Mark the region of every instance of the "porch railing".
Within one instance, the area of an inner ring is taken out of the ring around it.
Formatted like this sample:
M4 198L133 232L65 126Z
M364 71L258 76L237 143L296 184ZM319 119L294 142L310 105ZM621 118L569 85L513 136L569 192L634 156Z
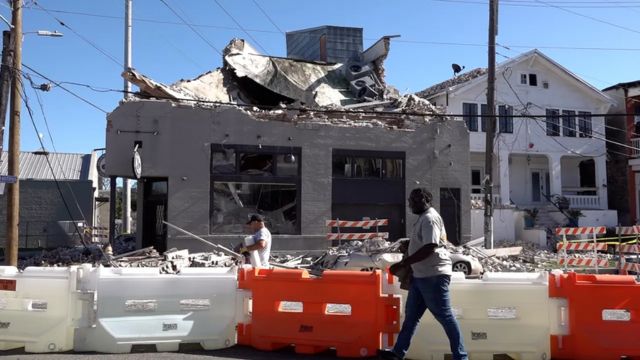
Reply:
M583 209L600 209L600 200L599 196L574 195L562 195L568 199L570 204L570 208Z
M631 156L636 157L640 157L640 138L632 138L631 141L631 147L632 145L633 149L631 149Z
M484 205L484 194L476 194L472 193L471 195L471 199L472 203L476 203L479 204ZM493 202L494 206L498 206L502 204L500 195L494 193L493 198Z

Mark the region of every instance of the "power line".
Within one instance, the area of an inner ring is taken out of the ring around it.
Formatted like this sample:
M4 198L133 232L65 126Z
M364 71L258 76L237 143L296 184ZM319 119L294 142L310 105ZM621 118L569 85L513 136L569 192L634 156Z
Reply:
M563 7L570 8L585 8L608 9L620 9L639 8L640 6L637 2L614 1L610 2L564 2L560 1L553 3L564 4ZM545 5L537 4L533 1L516 1L502 0L500 5L514 7L519 7L538 8L545 7ZM480 5L486 6L489 2L477 0L430 0L437 2Z
M38 7L45 12L54 19L62 26L68 29L77 36L102 54L109 59L114 63L120 67L124 66L114 57L101 48L96 44L72 28L54 15L45 8L40 5L37 1L33 1L34 5Z
M217 53L221 56L222 56L222 52L216 47L199 32L193 25L189 23L175 10L164 0L158 0L162 3L177 17L182 21L182 23L189 27L194 33L210 47Z
M640 34L640 31L635 29L620 25L604 20L588 15L583 14L561 6L556 5L540 0L533 0L541 4L545 4L546 6L555 8L572 14L581 17L585 18L604 24L633 33Z
M640 52L640 48L608 47L589 47L567 46L543 45L531 45L515 44L511 45L503 44L502 47L507 48L514 48L529 49L533 48L555 50L603 51ZM190 23L185 21L179 22L140 18L134 18L134 21L168 25L189 26L197 28L210 28L228 30L240 30L257 33L276 34L281 35L282 31L277 31L261 29L254 29L224 26L205 24L198 24ZM488 45L481 43L451 42L402 39L394 39L394 43L419 44L423 45L452 46L485 47ZM117 20L123 20L123 16L118 16L69 11L48 9L50 12L54 12L82 16L96 17ZM364 38L364 40L371 41L377 41L377 38ZM30 8L34 10L40 10L35 8Z
M60 84L62 83L59 83L53 80L42 74L36 70L27 65L23 63L22 66L23 66L36 74L42 78L54 84L68 93L89 105L94 108L106 114L108 114L108 112L97 105L75 93L69 90L65 87Z
M255 5L269 21L281 34L285 34L285 33L275 22L268 14L259 4L258 1L254 0L252 0Z
M268 51L262 46L260 42L251 35L248 31L244 29L242 25L222 6L218 0L213 0L224 13L242 30L256 45L260 47L263 52L268 55Z

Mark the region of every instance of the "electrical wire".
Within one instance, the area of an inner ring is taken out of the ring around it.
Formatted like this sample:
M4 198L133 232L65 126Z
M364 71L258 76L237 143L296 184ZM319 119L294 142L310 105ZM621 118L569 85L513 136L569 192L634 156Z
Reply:
M275 22L263 8L259 5L258 1L254 0L251 1L254 3L254 4L268 20L281 34L285 34L285 33Z
M108 112L92 102L71 91L65 87L60 84L62 83L57 82L42 74L36 70L26 64L22 63L22 66L33 72L33 73L55 85L78 99L94 108L104 113L104 114L108 114Z
M236 18L232 16L230 12L224 7L222 6L218 0L213 0L217 5L235 24L261 49L264 53L268 55L268 51L262 46L260 42L256 39L246 30L244 28Z
M570 46L538 45L514 44L510 45L504 44L500 47L507 49L511 48L530 49L535 48L539 49L560 50L600 51L640 52L640 48L604 47L582 47ZM134 21L158 24L187 26L197 28L211 28L227 30L243 30L248 32L274 34L282 35L282 31L277 31L262 29L254 29L215 25L190 23L183 19L183 22L167 21L134 17ZM402 39L394 39L394 43L419 44L426 45L451 46L486 47L487 43L450 42ZM53 12L73 15L93 17L117 20L123 20L122 16L107 15L81 12L49 9L48 11ZM380 39L376 38L363 38L363 40L370 41L376 41ZM308 35L298 34L298 36L315 36L310 34ZM36 8L29 8L35 10L41 10Z
M221 56L222 56L222 52L216 47L199 32L193 25L189 23L174 9L164 0L158 0L162 3L178 18L182 21L182 23L189 27L192 31L211 48L217 53Z
M106 57L114 63L120 67L123 67L122 63L113 56L108 53L92 41L83 35L72 28L67 24L63 21L54 15L45 8L40 5L37 1L33 1L33 4L45 12L54 19L62 26L70 30L74 34Z

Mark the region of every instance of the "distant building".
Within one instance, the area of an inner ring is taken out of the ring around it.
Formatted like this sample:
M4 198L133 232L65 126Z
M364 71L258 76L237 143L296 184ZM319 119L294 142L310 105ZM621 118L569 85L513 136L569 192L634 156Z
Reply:
M96 154L51 153L36 151L36 152L20 152L19 163L20 173L19 177L20 187L19 248L51 248L81 243L75 227L82 232L94 225L95 203L94 199L97 194L98 180L96 165ZM6 187L1 183L2 192L0 199L0 243L5 244L6 238ZM7 174L7 152L2 154L2 162L0 166L0 174ZM89 234L86 239L92 239Z
M621 223L625 225L637 224L640 219L640 80L617 84L602 91L616 100L617 105L611 109L607 118L607 138L613 142L607 144L610 159L609 166L610 172L609 181L610 207L618 209L621 216Z
M312 61L320 61L332 63L346 63L358 59L363 51L363 28L330 26L322 26L320 27L312 28L288 32L286 33L287 51L287 58Z
M493 180L493 202L498 208L494 216L494 237L496 241L511 241L520 238L546 245L545 227L564 226L570 220L552 204L563 196L572 210L580 211L582 216L577 219L582 227L599 225L616 226L618 221L616 211L609 208L607 193L607 154L604 117L595 114L605 114L615 101L538 50L531 50L496 66L496 138L494 147ZM488 110L486 103L487 75L486 69L475 69L421 91L417 95L447 109L447 113L465 115L470 141L470 172L472 211L472 238L483 236L483 180L485 176L485 114ZM539 209L536 229L523 231L523 210ZM536 115L528 119L527 115Z

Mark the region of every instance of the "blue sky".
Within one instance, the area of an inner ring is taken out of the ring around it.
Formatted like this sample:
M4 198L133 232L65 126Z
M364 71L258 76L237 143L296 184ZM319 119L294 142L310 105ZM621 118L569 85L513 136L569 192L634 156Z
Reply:
M402 35L393 41L391 51L386 63L387 82L403 92L415 92L451 77L451 63L457 63L469 69L487 66L487 50L488 0L408 0L404 1L360 0L133 0L133 67L156 80L167 83L194 77L221 65L221 57L214 49L222 50L233 37L244 38L271 55L286 56L284 32L327 24L364 28L365 48L384 35ZM640 1L590 0L500 0L498 62L537 47L555 60L600 89L618 83L640 79ZM25 34L23 46L23 63L107 112L116 108L123 94L108 89L122 90L123 36L124 0L25 0L24 31L55 30L64 33L64 38L51 38ZM28 101L47 149L63 152L87 152L104 146L106 114L54 85L50 92L34 91L26 80ZM38 136L29 119L27 111L23 109L21 149L27 151L39 150ZM9 20L12 14L6 2L0 3L0 13ZM164 1L205 38L200 37L166 6ZM255 39L249 38L221 8L218 3ZM48 81L25 69L37 85ZM45 116L53 138L53 146L45 125ZM77 84L91 85L94 90Z

